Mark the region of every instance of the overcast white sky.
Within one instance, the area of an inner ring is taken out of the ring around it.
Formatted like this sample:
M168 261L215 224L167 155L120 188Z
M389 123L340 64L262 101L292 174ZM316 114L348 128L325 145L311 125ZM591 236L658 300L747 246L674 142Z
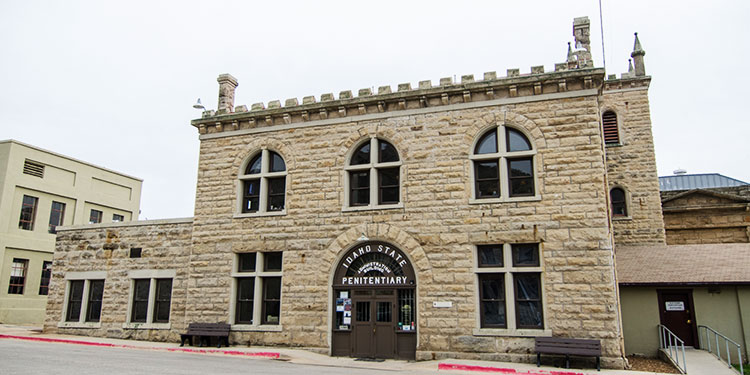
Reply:
M501 77L509 67L528 73L532 65L544 65L548 72L565 59L574 17L589 16L592 22L592 48L596 66L603 66L598 0L509 1L298 1L259 2L239 1L5 1L0 2L0 139L15 139L144 179L140 219L151 219L192 216L198 163L198 132L188 122L201 114L191 106L199 96L207 107L216 109L219 73L230 73L239 79L235 105L314 95L410 82L431 79L435 85L441 77L497 71ZM718 172L750 183L750 121L747 117L749 77L745 71L750 58L750 1L616 1L602 0L607 74L625 72L636 31L645 50L646 72L654 78L649 93L659 175L668 175L679 166L691 173Z

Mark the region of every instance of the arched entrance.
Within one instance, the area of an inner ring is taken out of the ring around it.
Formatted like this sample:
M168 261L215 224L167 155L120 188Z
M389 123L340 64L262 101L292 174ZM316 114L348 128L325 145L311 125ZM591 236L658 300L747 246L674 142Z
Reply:
M415 359L416 347L416 282L414 270L409 260L401 250L388 243L376 241L367 241L359 244L347 251L334 270L333 295L332 355L371 358Z

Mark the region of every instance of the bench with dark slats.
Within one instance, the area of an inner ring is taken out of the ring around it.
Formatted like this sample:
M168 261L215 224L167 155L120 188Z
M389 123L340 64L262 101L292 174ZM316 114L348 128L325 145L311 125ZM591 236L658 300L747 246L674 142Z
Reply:
M226 323L190 323L186 333L181 335L181 346L183 346L187 340L192 347L193 343L193 337L197 335L200 347L204 346L204 341L208 345L209 337L218 337L218 348L221 348L222 340L228 348L229 344L228 339L230 331L230 325Z
M541 354L550 354L565 355L566 359L566 368L569 368L569 355L582 356L589 356L596 357L596 367L599 372L600 369L601 344L599 340L581 339L550 337L535 337L535 350L537 354L537 366L541 366Z

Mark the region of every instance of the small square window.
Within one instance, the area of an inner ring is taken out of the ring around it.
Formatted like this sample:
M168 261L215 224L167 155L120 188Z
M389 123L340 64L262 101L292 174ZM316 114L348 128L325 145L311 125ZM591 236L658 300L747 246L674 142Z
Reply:
M102 221L102 217L103 213L99 210L91 209L89 223L92 224L101 223Z
M536 267L540 266L539 261L538 244L513 244L511 247L513 263L513 267Z
M239 253L238 256L238 272L255 272L256 266L256 253Z
M478 267L503 267L503 252L502 245L477 245L478 253Z
M141 258L142 254L142 248L131 248L130 251L130 258Z
M282 267L282 252L265 252L264 255L265 263L264 267L264 271L281 271Z
M112 221L115 222L123 222L124 220L124 215L114 214L113 213L113 217Z

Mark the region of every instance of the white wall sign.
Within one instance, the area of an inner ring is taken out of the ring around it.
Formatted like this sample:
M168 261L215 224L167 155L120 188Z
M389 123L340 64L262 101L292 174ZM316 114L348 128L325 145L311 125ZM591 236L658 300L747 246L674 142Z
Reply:
M450 301L437 301L433 302L433 307L436 308L448 308L452 307L452 302Z
M668 301L666 302L665 303L667 312L668 311L683 311L685 310L684 303L683 301Z

